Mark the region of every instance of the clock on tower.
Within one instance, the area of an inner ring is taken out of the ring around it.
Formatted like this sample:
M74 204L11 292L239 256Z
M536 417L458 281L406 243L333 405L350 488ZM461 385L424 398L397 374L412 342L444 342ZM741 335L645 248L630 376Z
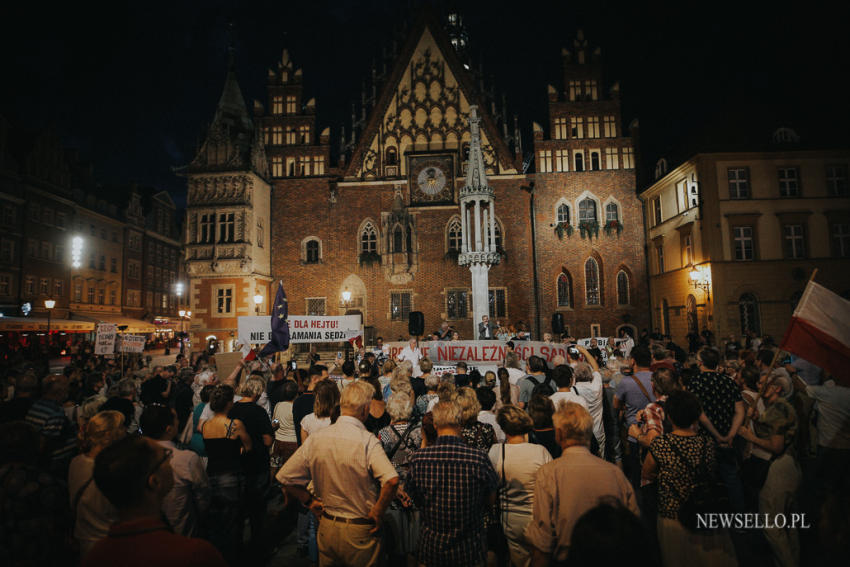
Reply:
M408 156L408 182L411 205L419 205L452 204L454 199L454 162L452 154L422 154Z

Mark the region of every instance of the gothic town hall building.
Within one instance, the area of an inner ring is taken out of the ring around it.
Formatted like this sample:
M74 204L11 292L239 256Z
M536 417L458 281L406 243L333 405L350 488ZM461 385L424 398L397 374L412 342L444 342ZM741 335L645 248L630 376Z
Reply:
M580 34L562 51L563 84L548 87L548 124L532 124L534 149L523 152L517 119L511 119L464 58L465 33L454 13L444 22L427 13L419 18L382 71L375 68L358 108L352 107L352 126L317 131L318 104L302 87L302 72L286 51L268 73L267 101L247 107L231 65L212 124L193 161L180 169L188 184L185 260L190 284L193 340L197 345L214 336L224 350L233 349L238 315L266 314L278 280L283 281L292 314L334 315L360 313L369 335L393 340L407 334L409 312L424 312L426 333L448 320L466 340L474 338L474 309L469 266L464 265L464 230L479 230L479 215L474 220L460 206L470 167L470 111L472 106L478 141L472 151L481 158L493 205L483 211L484 248L492 260L487 281L489 309L490 318L514 325L524 323L536 339L549 330L553 313L562 312L565 330L577 337L614 335L624 326L634 330L648 326L643 217L636 190L633 138L623 130L618 86L604 83L601 53Z

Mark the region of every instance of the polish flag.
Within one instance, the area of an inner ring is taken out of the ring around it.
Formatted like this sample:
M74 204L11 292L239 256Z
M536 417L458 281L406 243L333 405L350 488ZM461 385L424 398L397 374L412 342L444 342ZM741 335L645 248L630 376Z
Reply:
M243 362L247 362L256 359L256 351L251 348L250 343L242 338L239 339L240 344L239 346L241 351L243 355Z
M794 312L789 326L783 338L780 348L788 352L795 354L824 369L838 379L846 379L850 374L850 302L811 280L807 286Z

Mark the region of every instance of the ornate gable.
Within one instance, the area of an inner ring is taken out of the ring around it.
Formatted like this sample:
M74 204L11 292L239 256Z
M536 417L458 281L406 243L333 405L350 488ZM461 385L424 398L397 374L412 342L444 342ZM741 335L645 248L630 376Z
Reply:
M470 106L479 103L471 78L452 48L439 24L427 15L415 28L384 89L346 169L345 176L366 179L406 177L408 173L406 155L425 152L451 152L457 155L455 176L465 175L470 137L468 118ZM488 174L515 173L518 169L514 157L500 136L493 120L485 114L482 121L481 143L486 169Z

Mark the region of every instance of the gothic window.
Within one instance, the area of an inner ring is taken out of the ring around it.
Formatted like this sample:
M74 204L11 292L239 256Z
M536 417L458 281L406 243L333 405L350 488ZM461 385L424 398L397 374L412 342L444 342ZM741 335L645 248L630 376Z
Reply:
M235 241L235 215L232 213L220 213L218 218L219 224L219 243L231 243Z
M501 225L497 217L494 222L494 227L495 237L494 239L497 250L502 249L504 245L503 241L502 230Z
M592 151L591 154L590 170L597 171L601 169L601 164L600 153L597 151Z
M606 222L619 221L619 209L617 203L610 203L605 206L606 214Z
M624 270L620 270L617 275L617 287L618 305L630 305L630 299L629 278Z
M597 222L597 217L596 202L588 197L579 202L579 222Z
M557 283L557 299L559 307L572 307L572 287L570 278L568 274L563 272L558 276Z
M320 251L320 242L316 239L311 239L306 242L305 247L305 257L304 261L308 264L318 264L321 256Z
M371 222L367 222L361 231L360 238L361 252L373 253L377 252L377 232L374 226Z
M579 151L574 151L574 160L575 164L573 170L579 172L584 171L584 159L583 152Z
M557 213L557 222L561 223L570 224L570 210L568 204L562 204L558 206Z
M462 243L462 227L460 219L454 216L449 222L447 230L447 236L448 250L454 250L460 252Z
M492 288L488 290L489 314L491 318L503 317L507 316L506 288Z
M585 266L585 297L587 305L601 305L601 297L599 271L599 267L597 261L592 257L587 259Z
M404 252L404 234L401 226L397 225L396 226L393 231L393 241L392 249L394 253Z
M394 166L398 164L398 154L396 148L392 147L387 148L385 161L387 166Z
M757 299L753 294L746 293L740 296L739 303L739 310L741 326L741 334L745 335L752 331L759 337L761 333L759 307L759 303Z

